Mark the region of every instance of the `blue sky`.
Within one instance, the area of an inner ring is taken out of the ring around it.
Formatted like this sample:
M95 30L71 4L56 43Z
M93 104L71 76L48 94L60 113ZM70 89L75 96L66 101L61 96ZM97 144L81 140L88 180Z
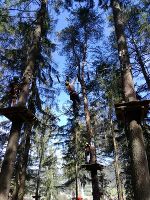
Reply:
M60 110L60 112L54 110L54 114L55 112L59 118L60 121L58 123L59 126L65 125L67 122L67 118L68 118L66 114L63 114L63 107L69 107L68 101L70 100L69 94L66 93L64 89L65 87L65 83L64 81L66 77L65 73L64 75L65 65L65 56L60 55L59 53L61 49L61 44L57 39L57 32L59 32L66 27L67 27L67 23L68 13L67 11L62 11L57 17L58 20L54 31L56 31L56 35L54 35L54 44L55 42L59 50L53 53L53 58L55 62L56 62L58 66L58 70L60 75L60 83L57 82L57 87L61 88L60 89L60 94L57 98L58 105ZM76 88L76 83L75 86ZM62 85L63 83L64 85ZM71 104L71 101L70 102Z

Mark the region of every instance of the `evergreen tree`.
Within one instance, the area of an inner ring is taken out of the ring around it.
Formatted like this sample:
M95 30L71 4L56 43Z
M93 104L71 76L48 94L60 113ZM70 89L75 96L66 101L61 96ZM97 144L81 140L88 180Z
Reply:
M99 39L101 35L101 33L98 29L100 25L100 21L101 21L98 15L93 11L88 8L84 7L83 7L76 10L72 13L74 14L71 20L75 23L71 25L62 31L61 36L61 40L66 43L64 43L64 49L67 54L67 56L69 60L69 66L77 68L78 80L80 82L83 99L84 111L86 123L87 133L87 140L90 145L93 139L93 134L91 124L90 113L89 109L86 85L86 69L89 61L88 56L89 58L89 51L92 40L93 42ZM93 194L93 198L95 199L99 199L100 197L100 193L99 189L98 184L97 172L91 171L92 182ZM94 156L92 159L94 163ZM92 28L92 33L91 31Z
M128 132L130 140L131 150L132 165L133 169L132 171L133 175L134 193L136 199L149 199L149 194L148 190L149 186L149 173L147 159L144 147L144 143L142 130L141 125L139 125L136 118L132 116L130 120L128 115L128 124L124 125L128 127ZM132 77L131 73L129 56L125 37L124 33L124 29L123 20L121 17L121 8L119 3L119 1L115 1L115 0L111 2L113 13L115 27L116 37L117 39L119 56L122 69L124 96L126 102L136 101L137 100ZM146 180L142 178L144 173L145 174ZM139 151L137 151L137 146L135 145L139 145L138 146ZM138 164L141 163L141 165Z
M34 75L34 67L36 67L36 63L38 56L39 58L41 36L45 36L45 30L46 26L45 22L47 10L46 7L46 3L47 2L43 1L41 3L41 7L38 13L37 14L37 20L34 32L33 34L31 47L28 53L29 56L27 60L27 66L23 75L23 80L24 84L22 90L22 92L19 99L18 105L21 104L26 104L29 93L29 89L30 87L31 81ZM1 198L3 199L7 199L10 185L10 181L12 174L17 150L19 135L21 129L22 123L22 121L18 122L19 121L14 121L12 124L11 132L3 163L1 171L1 178L2 183L0 184L1 190L0 188L1 194ZM10 150L13 148L13 151ZM14 164L12 166L11 162L12 163Z
M143 12L141 13L142 8L135 6L137 7L133 7L133 5L128 12L127 10L127 20L125 24L126 29L126 33L128 40L127 40L128 42L130 57L134 59L135 61L132 67L134 69L132 69L135 73L136 76L139 72L142 72L143 75L148 89L150 88L149 72L148 67L148 62L147 58L148 54L148 48L147 44L149 43L149 38L144 35L142 31L141 33L141 19ZM143 88L143 92L145 89L146 88ZM142 87L141 85L140 87ZM139 70L138 69L139 67Z

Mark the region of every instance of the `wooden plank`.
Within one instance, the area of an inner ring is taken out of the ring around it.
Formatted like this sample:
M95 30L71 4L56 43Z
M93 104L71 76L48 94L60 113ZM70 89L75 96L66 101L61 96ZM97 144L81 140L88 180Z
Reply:
M150 100L144 100L142 101L136 101L121 103L115 104L115 106L116 116L119 121L125 121L125 116L130 115L135 116L141 120L143 120L147 115L148 111L150 107Z
M39 195L37 196L31 196L34 198L40 198L42 196Z
M11 121L18 120L20 120L24 122L25 121L29 122L30 121L35 121L36 119L36 118L32 113L32 112L28 110L25 106L18 106L14 107L10 107L4 108L0 108L0 115L3 115Z
M84 168L89 171L96 170L102 170L103 169L103 165L101 165L97 163L93 164L85 164L80 166L83 168Z
M150 100L143 100L141 101L133 101L129 102L117 103L115 104L115 108L125 106L125 107L129 106L133 107L131 106L145 106L143 107L148 106L149 108L150 104Z

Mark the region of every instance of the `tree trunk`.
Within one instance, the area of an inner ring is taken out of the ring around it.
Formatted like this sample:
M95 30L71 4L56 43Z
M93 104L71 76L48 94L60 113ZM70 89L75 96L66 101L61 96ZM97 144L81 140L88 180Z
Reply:
M150 200L150 179L146 154L144 145L142 128L140 124L132 117L132 119L129 119L130 116L126 116L127 124L124 125L129 127L128 128L128 132L130 140L131 149L132 161L132 175L134 186L134 195L136 200ZM115 29L117 40L119 56L120 62L122 67L123 83L123 87L124 91L125 101L136 101L136 95L133 82L131 71L131 67L129 57L124 30L123 18L119 1L117 0L111 0L111 5L113 12L114 21Z
M86 49L85 51L84 60L81 67L82 67L81 70L81 78L79 80L81 85L82 93L84 101L84 111L86 123L87 133L88 143L91 144L91 141L93 137L93 131L92 133L91 123L90 114L88 106L88 100L86 92L86 87L84 79L84 64L86 60ZM97 170L93 171L91 171L92 184L92 188L93 200L99 200L100 198L100 192L98 180L97 174ZM96 164L96 151L94 155L92 152L90 160L95 161Z
M85 66L87 54L87 42L86 29L86 25L84 28L85 34L84 38L85 42L84 46L83 57L81 68L81 76L79 80L81 85L82 92L84 103L84 111L86 123L87 133L88 143L90 144L91 142L92 137L93 139L93 134L91 126L90 112L89 111L88 104L88 100L86 91L85 76Z
M91 171L92 185L92 190L93 200L100 200L100 194L99 183L97 175L97 170L93 170Z
M37 14L37 22L33 35L33 40L31 48L29 50L29 54L27 60L27 66L23 75L23 79L24 85L21 92L18 102L18 105L25 105L28 99L30 88L31 82L33 78L35 70L35 65L37 58L39 54L40 49L40 44L41 38L45 28L44 25L45 17L47 10L46 8L47 0L41 0L41 7Z
M118 200L124 200L123 193L123 187L120 175L120 170L119 157L118 144L116 140L116 131L114 129L113 120L112 122L113 114L113 106L114 102L113 101L109 102L109 110L108 119L110 119L110 130L112 133L113 138L114 154L114 158L115 174L117 188Z
M17 194L17 198L13 200L23 200L25 189L26 172L28 161L30 146L30 137L32 126L31 124L27 124L25 129L26 135L26 140L25 144L24 151L21 156L21 158L19 164L19 169L18 174L19 172L18 180L19 184Z
M76 123L75 128L75 176L76 190L76 200L78 200L78 152L79 154L78 149L78 139L79 141L78 134L78 125L79 127L78 119L75 118L75 125Z
M150 79L146 71L144 63L142 59L142 57L139 49L134 38L134 36L132 30L130 26L130 23L128 27L129 29L129 31L131 35L131 40L133 44L137 58L138 63L141 68L141 70L145 79L148 89L150 90Z
M17 195L18 195L18 187L19 187L19 183L18 180L19 180L19 162L17 161L16 165L15 165L15 168L16 168L15 171L17 172L15 173L15 187L13 188L13 193L12 194L11 200L17 200ZM19 160L19 159L18 159Z
M86 87L83 79L82 81L82 85L81 83L82 87L82 93L84 101L84 109L86 124L87 131L88 141L89 145L91 142L91 140L93 136L91 128L91 124L90 113L88 107L88 101L86 93Z
M43 153L43 148L41 151L40 159L39 163L37 176L36 185L35 198L35 200L38 200L39 199L39 195L40 181L40 174L42 165Z
M132 166L132 170L134 178L133 183L134 183L135 197L136 200L150 200L150 192L149 187L150 189L150 183L149 172L146 154L145 150L143 134L140 133L142 133L142 129L140 124L138 124L136 120L132 120L129 124L129 126L130 136L129 134L131 150Z
M42 162L44 154L44 133L41 138L41 148L40 157L38 169L36 183L35 199L36 200L38 200L40 195L39 193L40 183L40 175L42 166Z
M16 177L16 187L14 191L14 195L12 196L12 200L23 200L24 195L25 191L25 187L26 173L28 162L30 146L30 137L32 133L31 134L32 128L32 124L26 123L25 128L24 127L25 136L23 137L23 141L20 148L21 148L21 150L18 161L18 167ZM32 86L31 91L32 89L32 95L30 97L28 104L29 104L28 107L30 111L34 114L35 114L35 104L34 100L35 94L36 81L35 78L32 82Z
M77 162L76 160L75 171L76 175L75 175L76 189L76 200L78 200L78 167Z
M145 66L143 62L142 57L139 51L137 46L136 45L135 43L135 49L137 57L138 62L140 67L141 67L141 70L145 79L148 89L150 90L150 79L146 71Z
M123 193L122 182L121 184L120 173L119 163L118 156L118 146L117 142L115 138L116 136L115 137L115 132L113 129L113 142L114 146L115 160L115 170L116 180L118 195L118 200L124 200Z
M124 33L124 28L123 17L121 12L121 8L119 2L116 0L111 0L111 6L112 6L114 22L116 35L118 47L118 52L121 65L122 75L123 85L124 97L126 102L131 101L137 100L136 97L136 93L134 89L134 86L131 71L131 66L130 62L129 57L126 40Z
M0 176L0 200L8 200L8 196L10 187L10 183L14 168L16 157L17 150L19 137L21 129L22 123L23 122L18 121L14 121L13 120L12 125L9 138L8 143L5 154L4 159L2 165Z

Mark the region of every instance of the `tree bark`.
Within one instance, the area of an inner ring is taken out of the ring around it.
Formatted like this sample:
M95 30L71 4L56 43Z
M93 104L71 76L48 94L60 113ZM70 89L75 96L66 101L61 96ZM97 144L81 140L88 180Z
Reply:
M128 127L128 132L130 140L131 153L132 157L132 177L134 185L134 195L136 200L150 200L150 179L146 154L144 145L143 134L141 126L133 116L132 119L129 119L130 116L126 116L126 121L128 122L124 125ZM124 94L125 100L126 102L131 101L135 101L137 100L132 77L131 71L131 67L129 57L124 30L123 15L121 9L120 4L118 0L111 0L111 6L113 11L113 15L118 48L119 57L122 69L123 85Z
M75 125L76 123L75 128L75 176L76 190L76 200L78 200L78 152L79 154L78 149L78 139L79 141L78 134L78 129L79 123L77 119L75 119Z
M37 175L36 186L35 196L35 200L38 200L39 199L39 195L40 181L40 176L42 165L42 161L44 154L43 137L45 136L42 136L41 141L41 151L39 163Z
M84 79L85 78L84 69L85 65L84 67L86 60L86 41L85 43L84 52L82 65L81 68L81 77L79 79L81 85L82 93L84 101L84 110L85 118L86 122L87 134L88 143L91 144L91 140L93 139L93 133L91 125L91 121L90 114L88 106L88 100L86 92L86 85ZM91 171L92 184L92 188L93 200L99 200L100 198L100 190L98 180L97 174L97 170L93 171ZM96 152L96 150L94 155L92 152L90 160L93 161L93 160L95 161L94 163L90 163L92 164L96 163Z
M93 170L91 171L92 185L92 190L93 200L100 200L100 194L99 183L97 174L97 170Z
M77 162L76 160L75 169L75 174L77 175L75 175L76 189L76 200L78 200L78 167Z
M10 187L10 183L14 168L16 157L17 150L19 137L21 129L22 123L23 122L18 121L14 121L13 120L12 125L9 138L8 143L5 154L4 159L2 165L0 176L0 200L8 200L8 196Z
M28 160L30 147L30 137L32 126L31 124L27 124L25 128L25 136L26 134L25 144L23 144L21 148L22 148L22 151L20 157L18 161L18 169L16 176L17 181L16 179L16 184L17 188L16 186L14 193L12 197L12 200L23 200L25 189L26 172Z
M91 142L91 138L92 140L93 134L91 128L91 124L90 113L88 107L88 101L86 93L86 88L85 83L83 78L81 83L82 87L82 92L84 103L84 109L86 124L87 131L88 141L89 145ZM83 76L83 73L82 74Z
M150 79L146 71L144 63L139 49L134 38L133 32L130 26L130 23L128 27L129 29L129 31L131 35L131 40L133 44L134 48L137 58L138 63L141 68L141 70L145 79L148 89L150 90Z
M43 32L45 28L44 25L45 17L47 10L46 6L47 4L47 0L41 0L41 7L37 15L37 22L33 35L33 40L31 48L30 48L27 60L27 66L23 75L23 79L24 85L21 92L18 102L18 105L25 105L28 99L30 88L31 82L33 78L35 70L35 63L37 58L39 54L40 49L40 43L42 35Z
M130 135L129 134L130 140L131 152L132 164L134 180L135 199L138 200L150 200L150 192L149 187L150 189L150 183L149 172L146 154L145 150L143 134L140 133L142 133L142 129L140 124L138 124L136 120L132 120L129 127Z
M131 71L131 66L130 62L129 57L126 40L124 33L124 25L123 18L120 5L118 0L111 0L111 6L112 6L114 22L116 35L118 47L118 52L121 65L122 75L123 85L124 97L126 102L131 101L137 100L136 97L136 93L134 89L134 86Z
M26 176L26 172L28 161L29 156L30 144L30 137L32 126L33 125L29 124L26 131L27 132L26 134L26 138L25 151L23 155L22 154L21 167L22 167L20 172L19 181L18 196L19 197L15 200L23 200L24 195L25 191L25 184Z
M16 170L15 168L16 171L15 176L15 187L13 188L13 192L11 198L11 200L16 200L17 198L19 183L18 184L19 176L19 172L18 174L19 170L19 165L18 160L15 166Z
M115 160L115 168L116 180L118 195L118 200L124 200L123 194L123 190L121 181L120 176L120 170L118 156L118 146L115 136L116 138L115 133L115 132L113 129L113 142L114 146Z
M31 134L32 128L32 124L28 123L26 123L24 130L25 133L23 139L22 143L20 148L21 150L18 161L16 175L16 187L14 191L12 196L12 200L23 200L24 195L25 191L25 186L26 174L28 163L29 154L30 146L30 137L32 133ZM28 107L30 111L34 114L35 114L35 104L34 100L35 94L36 81L35 78L32 82L32 88L31 86L32 94L33 95L31 95L28 103L29 105Z

